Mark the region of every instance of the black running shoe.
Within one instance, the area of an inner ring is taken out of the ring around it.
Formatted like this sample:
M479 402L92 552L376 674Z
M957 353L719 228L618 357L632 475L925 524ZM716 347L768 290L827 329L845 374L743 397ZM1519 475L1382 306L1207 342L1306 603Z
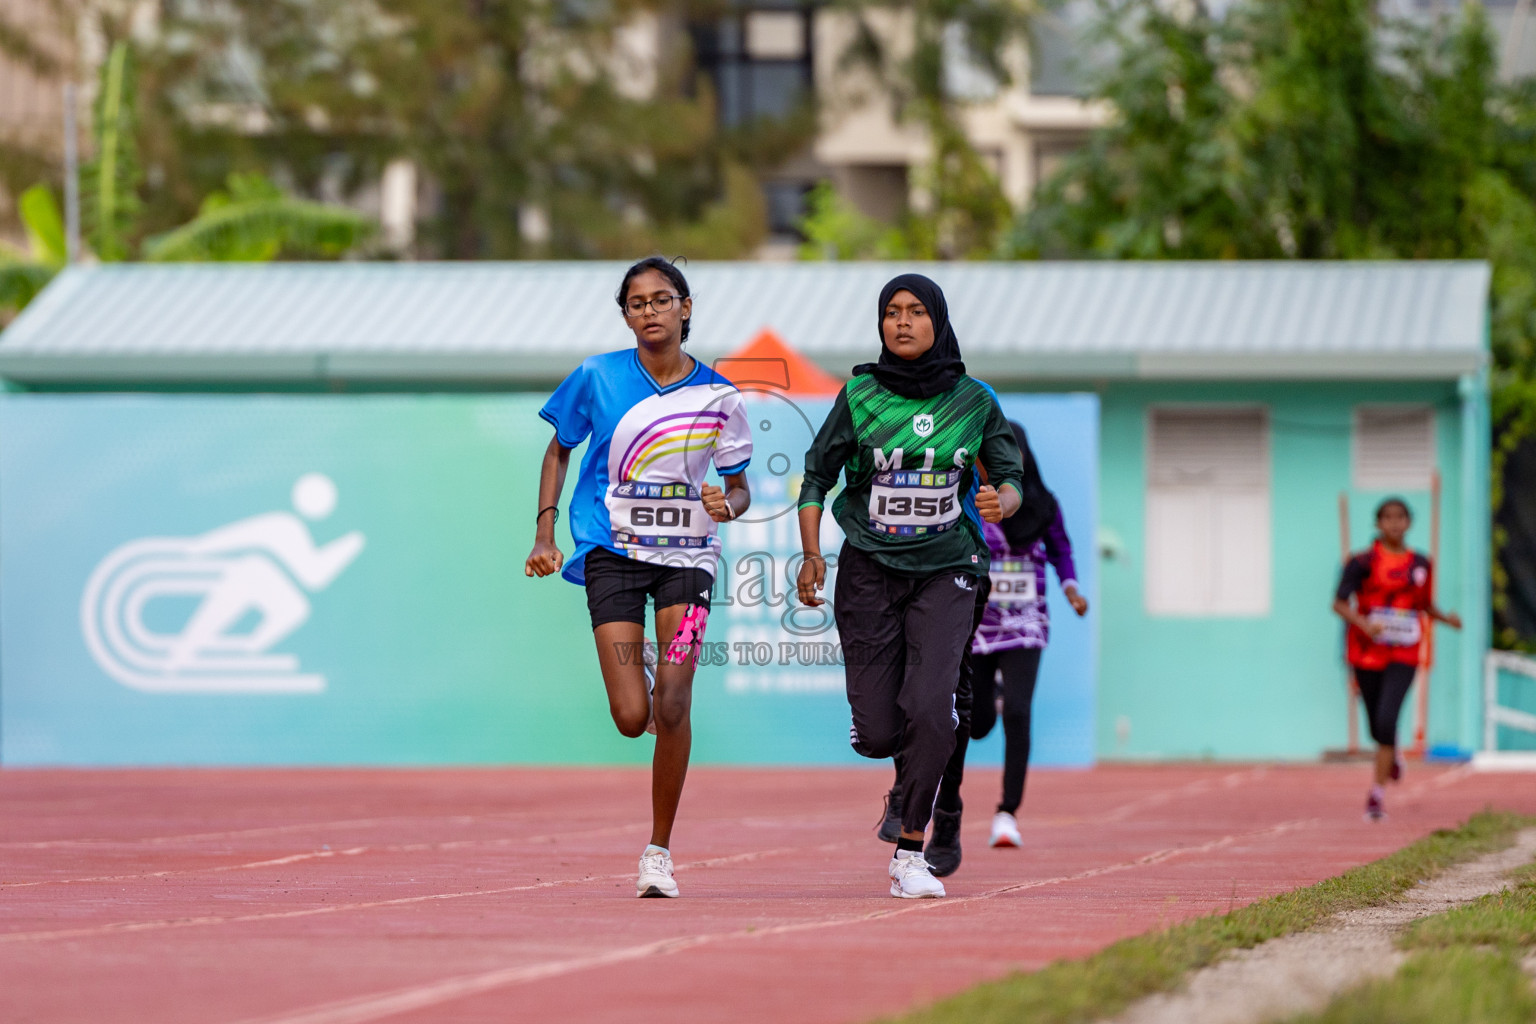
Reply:
M930 866L931 873L936 877L946 877L954 873L961 864L962 854L960 839L961 812L949 812L935 809L933 816L932 834L924 852L924 858Z
M880 823L877 827L877 837L882 841L893 844L897 843L902 831L902 803L899 791L894 788L886 794L886 803L884 815Z

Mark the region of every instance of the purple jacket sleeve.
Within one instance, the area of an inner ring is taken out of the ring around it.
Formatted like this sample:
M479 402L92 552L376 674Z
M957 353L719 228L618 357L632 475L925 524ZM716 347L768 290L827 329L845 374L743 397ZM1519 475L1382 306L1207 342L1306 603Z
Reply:
M1042 538L1047 558L1055 570L1061 584L1077 580L1071 543L1065 528L1059 507L1055 516Z

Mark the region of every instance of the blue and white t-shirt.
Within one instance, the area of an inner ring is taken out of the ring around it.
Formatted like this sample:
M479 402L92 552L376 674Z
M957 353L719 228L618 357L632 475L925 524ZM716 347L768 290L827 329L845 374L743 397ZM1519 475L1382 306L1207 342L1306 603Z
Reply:
M539 414L554 427L560 444L571 449L592 438L583 458L570 507L570 528L577 546L561 575L582 586L586 553L599 546L631 558L652 563L702 568L713 576L720 549L715 524L699 498L711 461L721 476L740 474L748 465L752 450L751 430L742 398L733 384L696 359L686 378L662 388L641 365L635 348L590 357L558 387Z

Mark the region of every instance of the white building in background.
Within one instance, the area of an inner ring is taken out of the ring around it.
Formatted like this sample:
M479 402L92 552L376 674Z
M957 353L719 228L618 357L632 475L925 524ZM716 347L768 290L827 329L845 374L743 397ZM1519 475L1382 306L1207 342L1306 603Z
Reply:
M1038 183L1053 172L1062 157L1082 144L1089 132L1105 118L1104 108L1084 101L1085 82L1077 67L1079 23L1089 12L1078 2L1041 16L1034 54L1019 46L1008 58L1012 80L1007 86L965 61L962 39L957 33L946 40L950 95L963 102L961 118L968 138L995 172L1004 194L1017 209L1026 206ZM822 128L814 146L815 160L826 168L833 183L868 214L889 218L906 205L922 204L921 182L913 173L931 158L931 143L921 126L899 122L888 98L871 94L869 78L840 68L852 37L848 16L826 9L817 16L816 82L822 109ZM896 40L909 32L899 15L880 27Z
M765 183L772 229L779 244L793 239L807 191L818 181L829 180L867 215L888 220L923 201L919 170L931 157L931 143L921 126L900 121L889 98L869 73L846 61L855 26L848 14L829 5L801 4L791 0L738 0L714 20L689 26L699 67L714 82L724 125L742 124L757 117L786 115L813 93L819 112L818 134L809 149L767 174ZM968 137L995 171L1006 196L1018 209L1026 206L1037 184L1103 120L1104 110L1084 100L1085 82L1075 63L1082 30L1093 8L1086 0L1075 0L1041 17L1033 56L1021 47L1009 57L1013 81L1005 87L955 58L949 86L955 98L965 101L964 123ZM873 15L873 26L898 52L911 27L905 13L894 9ZM954 39L954 54L960 54L960 39Z

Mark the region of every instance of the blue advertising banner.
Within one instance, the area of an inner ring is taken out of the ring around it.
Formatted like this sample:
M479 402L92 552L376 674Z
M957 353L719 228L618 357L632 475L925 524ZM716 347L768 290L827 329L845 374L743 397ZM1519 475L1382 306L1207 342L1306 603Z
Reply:
M536 396L199 396L9 395L0 400L0 761L9 764L292 764L637 763L649 761L650 740L626 741L610 724L582 591L561 580L525 577L539 465L548 436ZM694 706L697 763L853 764L835 635L818 615L791 603L799 546L793 506L804 452L829 403L796 404L774 393L753 393L753 511L721 531L725 548L708 635L714 654L699 669ZM1079 549L1083 591L1095 597L1096 399L1090 396L1005 396L1004 408L1026 426ZM1044 663L1036 706L1035 763L1085 764L1092 760L1094 653L1092 618L1079 622L1052 591L1053 641ZM828 518L827 551L841 542ZM994 739L975 755L996 760Z

